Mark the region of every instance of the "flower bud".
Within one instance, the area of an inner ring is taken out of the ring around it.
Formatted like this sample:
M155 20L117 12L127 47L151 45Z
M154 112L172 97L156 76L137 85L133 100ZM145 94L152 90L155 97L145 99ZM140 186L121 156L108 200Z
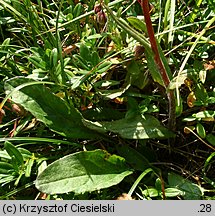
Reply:
M106 15L102 9L101 12L100 10L97 14L97 22L102 25L106 23L107 19Z
M101 4L98 4L94 6L94 11L96 14L102 10L102 8Z
M142 45L137 45L136 47L135 45L134 52L135 58L138 58L144 53L145 49Z

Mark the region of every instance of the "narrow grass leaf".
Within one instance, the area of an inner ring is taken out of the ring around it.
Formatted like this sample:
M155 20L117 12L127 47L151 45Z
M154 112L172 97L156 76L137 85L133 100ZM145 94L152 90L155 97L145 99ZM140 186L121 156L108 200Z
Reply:
M195 19L198 13L201 9L200 10L200 6L202 2L202 0L196 0L195 3L196 4L192 11L192 13L190 15L190 22L194 22Z
M176 2L175 0L171 0L170 13L170 17L169 30L170 30L168 34L168 43L171 44L173 43L173 36L174 36L173 34L174 24L175 10Z
M0 161L0 175L3 174L7 174L12 172L13 170L14 172L13 166L9 163L8 162L4 162Z
M4 144L4 147L9 155L12 157L14 157L15 161L16 159L17 164L22 165L24 164L23 156L22 155L18 149L11 143L8 141L7 140Z
M0 0L0 4L5 8L9 10L15 15L20 18L26 23L27 23L27 19L18 11L12 6L9 4L4 0ZM21 2L20 3L21 5Z
M147 31L145 23L136 17L128 17L127 19L130 24L138 30L142 31L146 33Z

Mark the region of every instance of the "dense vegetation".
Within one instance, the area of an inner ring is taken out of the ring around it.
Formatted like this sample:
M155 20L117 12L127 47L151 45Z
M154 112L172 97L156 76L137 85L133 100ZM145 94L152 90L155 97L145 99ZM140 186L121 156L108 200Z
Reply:
M0 0L0 148L0 199L160 199L214 199L215 185L214 163L215 149L215 85L215 6L213 0L174 0L152 1L148 5L148 0L137 1L125 0L106 1L66 0L57 1L47 0Z

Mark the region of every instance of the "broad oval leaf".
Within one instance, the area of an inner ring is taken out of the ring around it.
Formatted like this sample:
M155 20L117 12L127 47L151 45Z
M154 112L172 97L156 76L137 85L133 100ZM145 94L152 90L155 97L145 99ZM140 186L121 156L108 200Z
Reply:
M174 133L170 131L166 128L160 124L159 120L154 117L150 115L137 115L132 118L125 118L118 120L110 122L103 122L99 124L103 126L101 127L107 131L110 131L116 133L117 133L122 137L128 139L139 139L160 138L166 138L173 137Z
M206 139L211 145L215 146L215 136L214 135L210 133L210 135L209 133L206 137Z
M201 123L197 123L196 128L198 134L201 138L205 138L206 136L206 132L203 125Z
M14 91L11 96L12 101L23 106L26 110L32 113L38 120L42 122L52 130L64 136L74 138L99 138L100 135L84 126L82 122L83 118L77 109L70 104L70 106L62 99L53 94L49 89L42 85L42 81L37 83L41 85L26 85L18 89L16 88L34 81L35 84L35 81L31 79L20 77L16 77L7 81L5 84L6 95Z
M78 152L64 157L56 161L51 164L40 174L36 180L36 187L41 191L48 194L60 194L70 192L74 192L77 194L98 190L103 188L107 188L120 182L128 175L132 174L132 172L125 163L125 160L121 157L114 155L111 156L110 154L102 150L96 150L94 151L90 151Z
M183 196L185 200L197 200L201 199L201 198L203 194L203 189L199 186L193 183L187 179L186 179L181 176L174 173L168 173L168 182L170 186L170 187L178 189L183 192L182 196Z

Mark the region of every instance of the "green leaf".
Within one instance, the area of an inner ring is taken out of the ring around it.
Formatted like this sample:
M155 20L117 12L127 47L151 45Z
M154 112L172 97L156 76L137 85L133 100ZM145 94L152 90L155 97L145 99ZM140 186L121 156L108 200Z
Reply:
M38 177L36 180L36 187L41 191L48 194L58 194L70 192L74 192L78 194L89 192L109 187L117 184L123 180L127 176L131 174L132 172L127 166L124 159L120 157L115 155L111 155L106 152L102 150L91 151L79 152L69 155L58 160L49 165Z
M92 60L92 65L95 66L98 64L100 60L98 52L94 51L93 53L92 51L92 55L91 62Z
M139 170L143 171L150 167L151 167L151 165L146 157L145 157L137 151L134 149L126 145L118 145L116 146L118 154L125 158L127 163L129 163L135 170Z
M113 64L109 61L106 61L104 62L97 67L99 68L95 69L99 72L97 73L102 73L107 71L112 65Z
M202 84L200 83L199 82L196 86L195 91L194 89L195 95L197 99L198 100L204 103L206 103L208 98L208 95L206 90Z
M206 139L211 145L215 146L215 136L212 134L208 134L206 137Z
M130 195L131 196L133 192L134 192L136 188L139 184L140 182L148 173L153 172L154 174L154 170L151 168L147 168L149 169L144 170L136 180L130 189L128 193L128 195Z
M142 193L144 196L149 197L155 197L159 196L159 193L157 189L153 188L150 188L143 190Z
M144 35L141 34L137 31L131 27L130 27L126 21L121 18L119 18L113 14L112 10L106 5L105 4L103 5L109 14L112 18L122 29L136 40L142 45L143 45L146 50L150 53L152 54L152 52L150 44Z
M150 71L152 77L154 81L158 83L162 86L164 86L164 82L163 81L160 73L156 64L155 65L154 56L150 53L152 52L148 52L146 49L145 52L145 53L147 61L147 65Z
M16 77L9 80L5 83L5 88L7 95L13 90L11 98L14 102L21 105L28 111L32 113L38 120L42 122L52 130L64 136L74 138L99 138L100 136L99 134L92 131L84 126L82 122L83 118L77 109L74 108L72 104L68 105L65 101L51 93L51 91L43 85L29 85L25 84L28 83L35 82L31 79L19 77ZM22 84L27 85L22 88L18 90L14 90L14 89Z
M28 150L23 148L22 148L18 147L20 148L17 148L22 155L24 160L25 161L32 157L33 154Z
M73 10L73 12L74 18L79 16L82 12L83 7L81 3L78 3Z
M199 77L200 81L204 84L206 79L207 71L205 70L200 70L199 73Z
M196 0L195 2L195 6L194 4L191 14L189 15L189 19L190 23L194 22L194 21L197 16L199 12L202 1L203 0Z
M44 161L39 165L38 170L38 175L40 175L47 167L47 163L48 162Z
M170 197L183 196L184 194L184 192L176 188L167 188L166 187L165 192L166 197Z
M178 99L179 97L179 101L178 102L180 103L176 103L175 111L176 115L176 117L179 117L183 112L183 100L180 95L180 93Z
M123 112L118 111L118 110L106 107L101 107L97 105L97 107L90 109L88 109L82 112L83 116L88 119L94 121L98 121L113 120L117 120L123 118L124 116Z
M6 38L0 46L0 49L1 53L0 54L0 58L1 58L5 55L6 55L7 52L10 46L11 39L9 38L7 38L7 40ZM0 24L1 22L1 17L0 19Z
M196 117L188 116L190 117L183 118L182 121L187 122L191 122L196 120Z
M206 137L206 133L204 127L201 123L197 123L196 128L198 134L201 138L205 138Z
M86 59L85 59L80 56L76 54L73 55L73 60L76 65L79 65L77 67L81 68L88 71L91 70L91 66L87 65L87 63Z
M215 111L211 110L204 110L206 111L201 111L197 113L192 115L193 117L198 118L206 118L215 117Z
M25 177L30 177L31 175L31 173L32 167L34 163L34 159L29 159L26 164Z
M57 48L55 48L51 51L50 58L50 62L51 64L49 65L53 65L51 66L56 67L58 60L58 52Z
M88 35L87 40L98 39L104 36L101 35L103 34L94 34L89 36Z
M0 48L1 50L5 50L6 51L9 47L9 45L11 40L12 39L9 38L5 39L2 43Z
M41 57L37 56L31 56L33 57L29 57L28 59L33 65L34 63L34 66L43 70L46 70L46 64L47 66L46 62L41 59Z
M99 123L103 126L101 127L107 131L110 131L118 134L122 137L128 139L140 139L159 138L166 138L173 137L174 133L170 131L160 124L159 120L158 120L154 117L150 115L144 115L146 116L141 115L137 115L130 118L125 118L118 120L110 122L101 122Z
M12 157L14 157L14 158L17 163L17 164L22 165L24 164L23 156L22 155L18 149L11 143L8 141L7 140L4 144L4 147L8 154Z
M80 54L81 58L82 58L86 61L91 62L92 57L91 54L90 50L89 49L86 45L82 43L80 46Z
M184 84L184 82L187 78L187 76L188 76L186 71L183 71L182 73L172 79L169 85L169 89L173 89L181 87L182 84Z
M11 158L9 154L8 154L6 150L2 150L4 151L0 151L0 158L7 159L5 160L10 160Z
M14 170L12 165L6 162L1 162L0 160L0 174L7 174Z
M16 177L10 174L9 175L5 174L0 174L0 184L6 184L10 182L14 181L15 178Z
M120 83L120 81L112 80L101 80L95 83L94 84L94 88L107 87L105 88L112 86L119 85Z
M130 85L129 84L126 86L121 88L110 90L101 90L100 89L99 94L105 98L106 99L113 99L120 96L124 93L129 89Z
M147 31L145 23L136 17L135 17L131 16L133 17L128 17L127 19L130 24L138 30L140 30L146 33L147 33Z
M185 200L197 200L201 199L202 195L203 195L202 192L201 188L197 185L193 183L187 179L185 179L182 177L174 173L168 173L168 182L170 186L178 189L184 193L182 196L183 196Z
M172 71L171 70L169 66L169 64L166 57L165 56L159 43L157 42L159 41L156 41L159 53L159 55L166 71L168 77L170 81L173 79ZM160 74L160 71L159 72Z
M126 78L130 84L136 86L141 89L142 89L146 86L149 81L149 79L146 74L146 73L143 72L140 68L140 67L137 62L132 60L127 66L126 68L128 72Z
M207 156L207 158L204 165L203 172L205 173L206 168L211 164L213 163L213 160L210 164L210 162L215 156L215 152L214 152L210 154L208 158Z
M155 187L160 193L162 190L162 182L160 178L157 178L155 182Z

